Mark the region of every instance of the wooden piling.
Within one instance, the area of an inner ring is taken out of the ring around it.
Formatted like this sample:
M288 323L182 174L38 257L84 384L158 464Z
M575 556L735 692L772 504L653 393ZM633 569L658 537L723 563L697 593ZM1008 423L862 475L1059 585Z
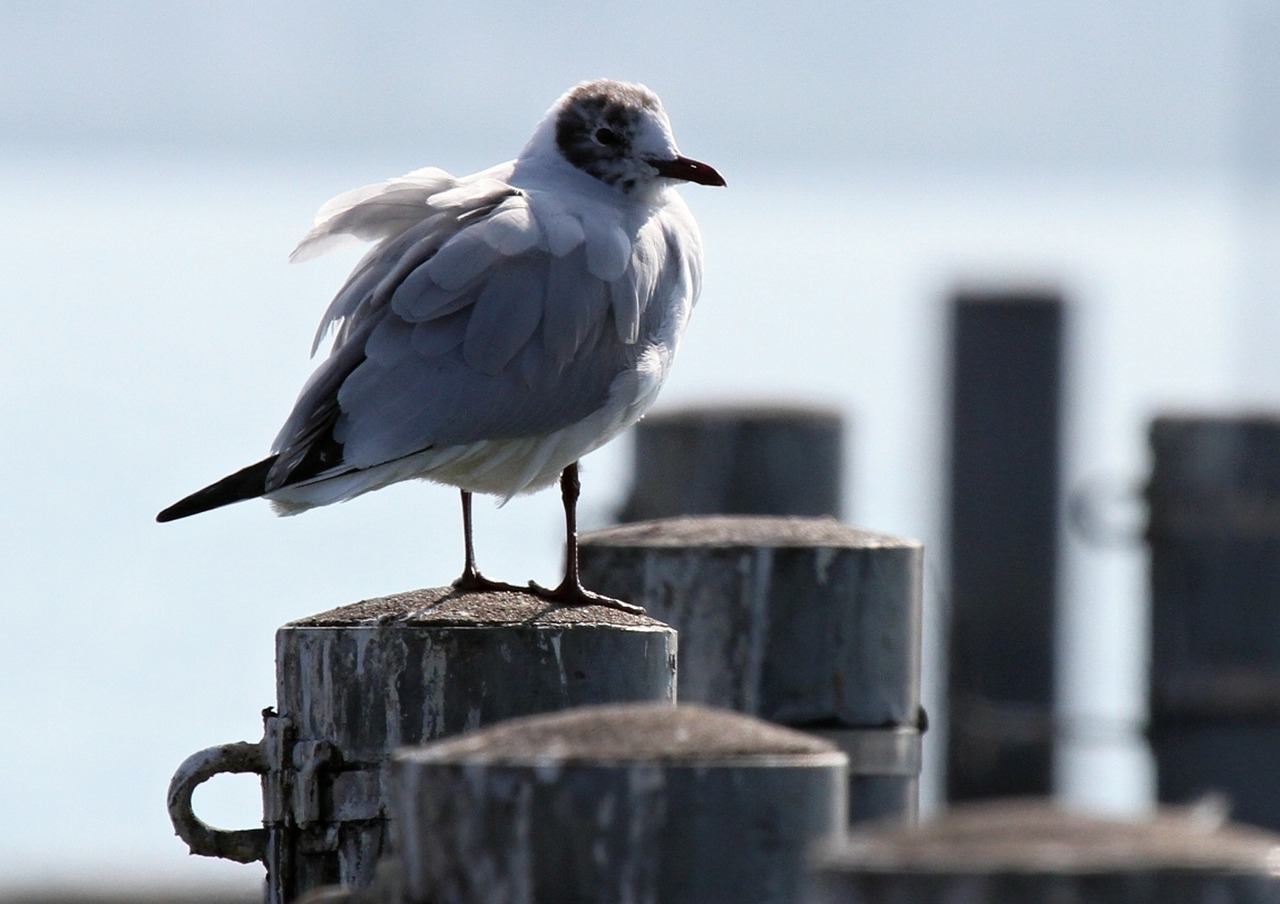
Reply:
M635 601L680 632L679 698L683 702L725 707L790 726L823 733L849 754L853 795L848 809L852 820L915 816L920 758L920 637L923 548L918 542L862 530L825 518L691 517L632 524L596 531L581 538L583 581L603 593Z
M401 862L400 899L405 904L578 904L633 901L753 904L790 904L796 900L809 843L838 834L844 823L846 758L829 743L737 714L700 707L627 705L589 708L528 718L396 754L394 847Z
M265 735L259 746L263 777L268 903L283 904L309 888L335 883L360 887L372 881L375 862L385 849L388 813L386 766L394 748L441 738L514 717L590 704L621 702L675 702L675 631L653 619L604 607L556 607L533 595L515 592L465 593L439 588L364 601L287 624L277 632L277 709L265 712ZM171 800L171 816L188 820L184 837L206 837L191 827L190 793L199 782L184 778L185 799ZM217 850L192 850L218 857Z

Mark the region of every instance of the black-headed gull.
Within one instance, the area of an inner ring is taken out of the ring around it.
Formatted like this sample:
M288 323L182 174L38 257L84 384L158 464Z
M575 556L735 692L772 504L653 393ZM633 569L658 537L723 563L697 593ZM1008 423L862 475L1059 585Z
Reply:
M434 167L342 194L326 204L291 259L305 260L353 239L377 242L352 273L323 316L313 348L332 330L333 350L307 382L266 458L183 499L157 515L160 522L174 520L244 499L266 497L281 515L342 501L401 480L421 477L461 488L466 559L459 589L512 588L481 576L475 565L471 526L471 493L510 497L561 481L566 519L566 572L556 589L533 588L548 598L571 604L600 602L635 609L584 590L579 580L576 532L577 461L639 419L652 404L667 374L702 281L701 238L693 217L673 187L681 181L720 186L726 182L712 167L680 155L659 97L641 85L597 79L577 85L554 103L517 159L460 179Z

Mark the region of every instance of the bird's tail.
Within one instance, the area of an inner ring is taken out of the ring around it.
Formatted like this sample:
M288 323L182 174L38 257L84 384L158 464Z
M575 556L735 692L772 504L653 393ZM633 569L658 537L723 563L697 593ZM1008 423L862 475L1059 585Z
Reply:
M168 522L240 501L261 496L266 490L266 478L278 456L272 455L266 459L242 469L184 498L160 512L155 519L159 522Z

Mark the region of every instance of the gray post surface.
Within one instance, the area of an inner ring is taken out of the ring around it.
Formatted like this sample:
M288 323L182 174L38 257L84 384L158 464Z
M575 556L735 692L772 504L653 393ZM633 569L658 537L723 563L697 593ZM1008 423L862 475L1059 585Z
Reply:
M1152 635L1150 674L1150 737L1157 764L1157 790L1160 801L1182 802L1212 790L1229 797L1235 818L1280 829L1280 771L1275 766L1280 743L1280 414L1246 416L1165 417L1154 421L1149 432L1154 465L1148 489Z
M1029 800L961 805L926 826L859 833L823 846L815 858L814 884L806 904L1009 904L1274 904L1280 900L1280 877L1274 867L1280 857L1280 836L1243 826L1224 826L1214 814L1195 810L1164 810L1149 822L1122 822L1057 811L1047 804Z
M636 521L684 515L721 514L832 516L840 515L843 465L843 422L840 414L832 409L795 405L723 405L660 411L647 415L634 429L634 483L619 520Z
M580 540L583 582L601 592L635 601L680 632L679 700L725 707L805 730L821 731L850 755L851 795L851 819L915 815L920 764L920 639L923 550L918 542L866 531L823 518L691 517L624 525L590 533Z
M385 845L388 806L385 770L393 749L447 736L513 717L596 703L656 701L675 702L675 631L655 620L603 607L556 607L532 595L513 592L459 593L447 587L369 600L289 623L277 631L277 711L265 711L265 733L257 754L217 768L198 755L191 760L203 772L175 775L170 811L183 837L207 838L190 809L190 794L196 784L218 771L263 772L265 842L260 853L268 868L268 902L288 902L307 889L328 884L367 885ZM220 856L213 842L241 854L260 836L211 830L213 838L199 853Z
M835 836L844 826L846 757L827 742L734 713L697 707L635 705L584 708L554 715L531 717L396 754L394 848L402 870L400 900L407 904L581 904L601 902L657 902L683 904L794 904L810 842Z

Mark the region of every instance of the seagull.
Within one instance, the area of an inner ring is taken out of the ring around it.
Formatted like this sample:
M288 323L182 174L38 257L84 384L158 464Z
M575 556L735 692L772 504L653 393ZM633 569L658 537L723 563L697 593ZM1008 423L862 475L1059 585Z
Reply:
M680 154L661 100L645 86L600 78L573 86L549 109L516 159L462 178L432 167L341 194L324 205L290 260L303 261L352 242L375 242L328 306L317 331L311 353L332 333L331 351L304 385L267 457L198 491L158 513L164 523L250 498L264 497L283 516L345 500L399 481L419 478L457 487L462 493L464 572L452 585L460 591L522 590L565 605L603 604L633 612L640 608L585 590L579 577L577 540L578 460L636 422L657 398L702 285L702 249L699 228L675 188L679 184L726 185L715 168ZM566 527L565 574L558 587L519 587L488 579L476 567L472 531L472 493L496 494L502 501L550 486L559 479Z

